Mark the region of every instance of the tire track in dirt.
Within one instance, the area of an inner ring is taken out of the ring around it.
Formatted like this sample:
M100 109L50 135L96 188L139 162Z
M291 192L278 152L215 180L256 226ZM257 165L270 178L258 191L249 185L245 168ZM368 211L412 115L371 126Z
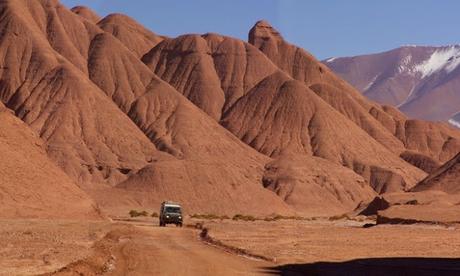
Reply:
M56 272L47 275L261 275L265 274L267 267L272 266L270 262L246 258L203 243L196 230L187 228L161 227L142 225L121 225L116 229L111 231L101 240L94 244L94 251L91 256L68 265Z

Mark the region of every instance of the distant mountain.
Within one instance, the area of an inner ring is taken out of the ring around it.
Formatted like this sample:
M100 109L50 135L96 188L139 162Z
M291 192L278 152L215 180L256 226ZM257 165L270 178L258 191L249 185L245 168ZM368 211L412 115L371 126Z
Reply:
M386 52L352 57L332 58L325 60L324 63L371 99L383 104L394 105L410 117L427 120L446 121L460 128L460 45L438 47L420 46L405 46Z

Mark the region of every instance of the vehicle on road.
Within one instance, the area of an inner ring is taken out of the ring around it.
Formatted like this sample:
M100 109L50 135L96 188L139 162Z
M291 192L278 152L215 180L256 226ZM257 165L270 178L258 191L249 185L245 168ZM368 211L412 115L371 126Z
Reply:
M182 227L183 221L182 210L181 206L177 203L172 202L168 201L166 201L161 204L160 211L159 220L159 224L162 228L168 224L174 224L179 227Z

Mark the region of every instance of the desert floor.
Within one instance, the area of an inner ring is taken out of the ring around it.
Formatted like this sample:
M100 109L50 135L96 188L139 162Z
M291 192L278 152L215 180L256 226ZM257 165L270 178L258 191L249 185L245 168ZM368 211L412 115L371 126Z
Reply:
M299 220L257 221L252 222L225 220L186 220L187 227L179 228L172 226L161 228L157 226L157 221L149 218L108 222L49 221L39 220L0 220L0 275L172 275L257 275L261 274L286 275L460 275L460 226L414 225L386 225L364 228L365 221L361 222L346 219L331 221L324 219L312 221ZM202 225L207 229L210 239L203 240L199 237L202 230L195 228Z
M288 275L435 275L460 275L460 226L418 225L380 225L368 228L361 227L367 222L360 222L349 220L326 221L328 220L310 221L284 220L273 222L258 221L242 223L228 220L224 223L216 222L207 223L210 236L226 245L242 249L257 255L269 257L274 261L274 268L269 269L275 274Z

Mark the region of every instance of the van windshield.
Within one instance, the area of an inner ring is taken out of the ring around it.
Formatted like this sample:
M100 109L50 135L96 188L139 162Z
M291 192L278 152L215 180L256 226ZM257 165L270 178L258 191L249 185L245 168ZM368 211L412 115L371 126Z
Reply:
M165 212L168 213L181 213L181 208L179 207L165 207Z

